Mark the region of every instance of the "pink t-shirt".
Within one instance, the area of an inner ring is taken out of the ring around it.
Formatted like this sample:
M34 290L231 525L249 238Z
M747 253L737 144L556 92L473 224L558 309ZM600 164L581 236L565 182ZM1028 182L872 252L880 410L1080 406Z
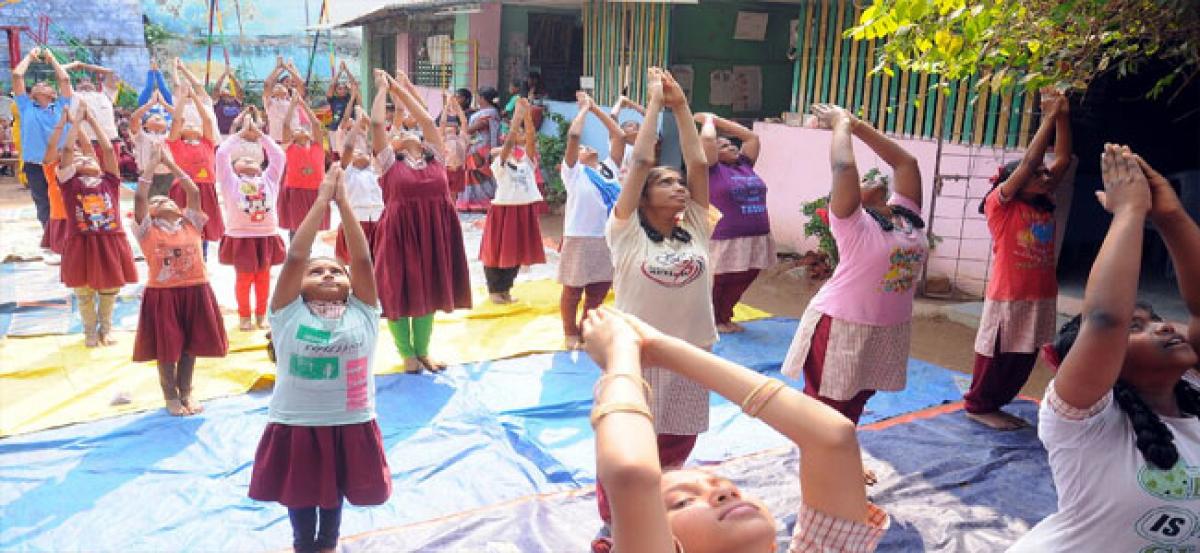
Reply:
M234 237L257 237L275 235L279 231L275 206L286 157L282 149L269 136L263 135L259 140L259 144L266 153L269 165L257 178L244 178L234 172L232 153L241 149L248 143L237 134L227 137L217 150L215 157L218 184L224 199L224 216L226 235Z
M817 311L834 318L854 323L881 326L890 326L910 321L915 287L928 246L924 230L912 228L908 221L900 217L892 218L896 228L892 231L884 231L875 219L861 207L847 218L839 218L830 212L830 228L838 246L840 261L831 279L823 285L810 304ZM896 193L890 203L920 213L920 208L911 200Z

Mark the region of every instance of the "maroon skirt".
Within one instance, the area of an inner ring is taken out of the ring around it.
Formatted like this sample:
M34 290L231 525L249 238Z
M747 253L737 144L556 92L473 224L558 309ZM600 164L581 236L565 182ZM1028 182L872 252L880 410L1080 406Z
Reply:
M63 246L63 252L61 256L60 275L63 283L69 288L88 287L98 290L114 289L139 280L131 248L123 231L122 232L118 234L74 234L68 237Z
M395 198L387 205L375 230L373 254L376 280L384 316L392 320L402 317L420 317L440 310L448 312L472 306L470 275L460 220L446 196L415 198Z
M276 423L267 423L255 454L248 496L257 501L274 501L290 508L308 507L337 508L343 496L354 505L380 505L387 501L391 491L391 476L384 452L380 429L376 420L362 423L336 426L293 426Z
M197 183L200 194L200 210L206 214L208 218L203 231L203 241L219 241L224 234L223 216L218 201L215 184L211 183ZM177 182L170 189L168 195L181 209L187 208L186 193Z
M448 183L451 196L456 198L459 194L465 190L466 186L466 169L461 167L453 170L447 170Z
M350 258L348 246L345 240L343 226L339 225L335 245L335 255L342 263L349 264ZM362 228L367 239L369 251L373 252L375 243L375 230L377 223L372 221L359 221Z
M209 283L190 286L165 288L159 287L147 287L143 295L133 353L133 361L138 362L156 360L162 362L177 362L184 353L194 357L224 357L228 350L228 341L218 303Z
M62 255L64 246L69 233L69 222L65 219L55 219L51 218L47 223L40 245L41 248L49 248L52 252Z
M218 260L221 264L234 266L236 273L254 273L284 263L287 253L283 241L278 235L260 237L242 237L224 236L219 243Z
M309 189L289 187L284 187L280 193L277 202L277 210L279 225L282 228L293 231L297 229L317 199L318 189ZM330 218L327 210L319 230L328 230L330 226Z
M480 259L484 266L504 268L545 263L545 256L536 203L523 205L491 205L487 213L480 250Z

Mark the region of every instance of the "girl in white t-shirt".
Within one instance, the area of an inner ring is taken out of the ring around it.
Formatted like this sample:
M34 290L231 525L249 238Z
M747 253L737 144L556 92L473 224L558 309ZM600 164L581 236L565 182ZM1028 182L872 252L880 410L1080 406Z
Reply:
M373 252L374 244L375 228L384 208L383 196L378 173L375 169L367 140L370 121L362 109L356 111L357 118L352 121L348 117L341 123L349 127L343 138L343 147L339 163L344 170L348 201L367 239L369 248ZM344 221L338 229L335 250L336 257L345 264L350 260Z
M321 184L316 201L295 232L271 302L272 349L277 366L276 379L265 428L256 451L248 496L259 501L275 501L287 507L296 551L333 551L337 548L343 498L355 505L381 505L390 497L391 479L375 414L373 363L380 314L372 261L367 242L350 207L340 167L334 166ZM332 200L345 223L351 261L348 268L332 258L310 256L313 242Z
M581 343L579 305L582 298L584 305L583 317L603 302L612 285L613 275L612 256L604 236L605 224L620 192L619 169L611 154L624 146L624 134L613 118L598 108L590 96L580 90L577 94L579 111L570 125L560 173L567 195L565 206L563 231L557 279L562 286L560 308L566 349L577 349ZM594 114L608 129L610 138L608 155L602 158L597 150L580 142L588 113Z
M743 410L789 438L801 451L799 482L801 499L788 553L856 553L873 551L891 523L885 511L868 502L862 475L862 461L853 424L831 408L779 381L718 357L680 339L666 335L635 318L604 306L592 312L584 323L585 348L604 372L595 387L591 422L595 430L598 478L610 482L608 493L613 506L613 545L597 539L592 551L716 552L767 553L777 551L776 521L760 500L743 494L731 481L704 470L662 470L654 432L657 420L648 409L648 395L658 396L663 390L651 387L643 377L652 362L742 405Z
M496 181L496 193L488 208L480 249L480 254L491 302L497 304L509 304L516 301L510 293L515 277L521 266L545 263L545 257L537 208L543 199L538 187L539 157L537 147L537 131L532 122L531 109L527 100L521 98L517 105L513 126L500 149L493 152L491 171Z
M636 316L664 332L702 348L710 348L717 340L711 300L712 275L708 260L708 249L711 232L707 163L687 100L677 82L659 67L648 70L649 101L644 124L639 131L629 173L607 223L606 237L612 253L617 308ZM708 391L687 377L649 366L643 372L655 391L651 407L659 440L659 459L663 467L680 467L693 449L697 435L708 429ZM675 167L654 167L654 151L659 115L664 106L672 110L680 135L680 145L687 168L687 181ZM608 520L607 500L602 488L597 488L601 519Z
M1047 358L1059 367L1040 407L1038 432L1047 449L1058 498L1058 511L1046 518L1009 550L1021 552L1070 551L1192 551L1200 538L1200 416L1200 393L1182 378L1200 359L1200 227L1189 217L1168 181L1126 147L1108 144L1100 161L1105 191L1096 194L1113 218L1086 285L1083 312L1061 328L1053 344L1046 347ZM1147 215L1165 242L1177 272L1180 291L1192 317L1187 331L1156 316L1150 306L1136 301Z

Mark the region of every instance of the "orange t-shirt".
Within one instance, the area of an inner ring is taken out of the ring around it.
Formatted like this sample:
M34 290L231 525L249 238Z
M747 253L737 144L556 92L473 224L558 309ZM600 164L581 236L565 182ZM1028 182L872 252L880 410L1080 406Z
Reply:
M1000 301L1029 300L1052 298L1057 296L1055 245L1055 222L1054 213L1039 210L1028 203L1015 199L1001 202L998 187L985 198L985 213L989 230L993 239L993 258L991 274L986 293L988 299Z
M48 191L50 210L50 219L59 220L65 220L67 215L61 192L58 184L57 175L58 162L43 164L43 171L48 184Z
M301 146L294 143L288 146L286 153L286 161L284 183L285 188L318 189L325 175L325 152L322 144L313 141L307 146Z
M172 232L163 229L154 224L152 217L146 216L134 231L146 259L149 275L147 287L163 288L186 287L208 283L202 251L202 229L207 221L207 216L199 210L185 209L179 230Z
M167 144L175 161L183 171L197 183L211 184L215 183L215 146L210 140L202 138L195 144L189 144L182 139L174 140L168 140Z

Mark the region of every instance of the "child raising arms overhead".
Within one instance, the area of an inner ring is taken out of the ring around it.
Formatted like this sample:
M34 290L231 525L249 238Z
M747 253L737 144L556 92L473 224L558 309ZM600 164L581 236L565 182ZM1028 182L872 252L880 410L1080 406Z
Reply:
M79 125L88 125L100 139L97 143L101 151L97 156L88 140L77 140L82 150L77 154L74 148L64 148L58 170L60 189L68 215L72 219L63 249L61 275L63 283L75 290L84 329L85 346L112 345L112 317L117 293L124 284L137 282L138 277L131 250L121 222L119 198L120 180L118 163L111 143L86 106L80 106L82 120L73 125L68 137L68 143L76 139Z
M341 167L334 166L319 190L315 203L296 231L272 299L271 321L277 372L267 423L256 453L248 496L259 501L276 501L288 507L296 551L334 551L337 545L343 497L356 505L379 505L386 501L392 488L379 427L375 421L373 361L380 316L374 273L366 239L348 202ZM321 220L327 217L330 201L335 201L343 221L351 260L349 270L335 259L309 256Z
M1058 368L1039 410L1038 436L1047 447L1059 508L1016 543L1009 552L1078 551L1186 551L1194 548L1200 499L1196 486L1200 455L1200 393L1181 377L1198 365L1200 346L1200 227L1189 217L1168 181L1126 147L1107 144L1101 162L1104 189L1100 199L1113 218L1085 286L1083 312L1062 327L1047 354ZM1178 276L1179 289L1191 319L1187 328L1161 320L1148 305L1136 301L1147 217L1165 241Z
M803 455L799 477L802 500L788 553L847 552L872 552L890 524L887 514L867 500L860 454L853 423L828 406L778 381L708 353L684 340L666 335L633 317L602 306L590 313L583 326L585 348L604 372L596 385L591 421L595 431L598 478L605 482L611 508L613 552L764 553L776 551L776 521L759 500L745 495L729 480L702 470L676 470L665 472L661 468L649 395L657 394L642 377L643 365L659 367L678 374L741 405L746 414L758 418L794 442ZM594 543L593 551L605 549Z
M201 191L190 176L174 162L166 146L160 145L151 152L151 162L139 180L135 200L135 233L147 261L149 276L142 302L133 355L134 362L156 361L167 411L174 416L195 415L204 409L190 397L196 357L224 357L228 349L228 342L217 300L209 284L202 253L203 235L207 215L198 209ZM182 209L168 196L150 196L154 166L160 163L167 165L177 177L177 186L185 191L188 208Z

